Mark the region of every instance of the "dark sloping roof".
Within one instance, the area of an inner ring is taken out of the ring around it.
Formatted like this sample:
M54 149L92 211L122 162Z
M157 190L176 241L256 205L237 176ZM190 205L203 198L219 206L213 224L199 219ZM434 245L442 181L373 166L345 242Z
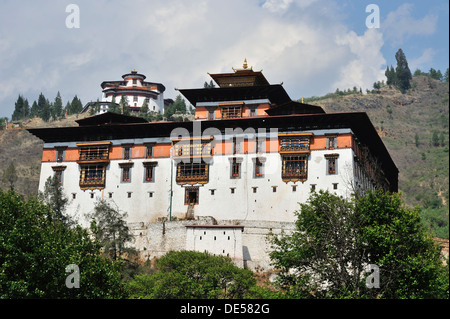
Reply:
M279 84L275 85L256 86L236 87L212 88L188 89L179 89L178 91L195 107L197 102L212 102L229 101L242 100L263 99L268 98L273 104L280 104L292 101L282 85Z
M266 110L266 113L271 116L278 115L282 115L303 114L316 114L325 113L322 107L314 105L306 104L294 101L290 101L276 106Z
M131 116L124 115L110 112L106 112L95 116L89 117L75 121L81 126L90 126L111 125L116 124L137 123L147 123L148 121L143 118Z

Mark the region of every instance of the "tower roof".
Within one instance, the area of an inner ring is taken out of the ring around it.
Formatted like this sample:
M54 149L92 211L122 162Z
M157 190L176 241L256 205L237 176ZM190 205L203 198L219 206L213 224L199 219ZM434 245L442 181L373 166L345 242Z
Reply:
M221 88L228 87L255 86L259 86L270 85L269 83L262 73L262 71L253 71L252 67L248 67L247 60L245 59L243 64L243 68L232 68L234 72L232 73L227 73L209 74L213 79Z

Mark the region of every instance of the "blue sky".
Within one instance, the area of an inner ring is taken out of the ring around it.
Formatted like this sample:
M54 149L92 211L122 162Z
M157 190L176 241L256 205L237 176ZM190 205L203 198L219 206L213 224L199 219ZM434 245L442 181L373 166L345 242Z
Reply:
M449 5L447 0L420 1L304 0L146 0L117 1L113 0L75 0L67 1L55 0L23 1L1 0L0 8L0 117L10 117L19 93L28 99L31 105L41 91L51 102L60 90L64 103L78 95L84 103L101 97L101 81L119 79L134 68L147 76L147 80L165 84L165 98L175 98L178 93L174 88L197 88L210 79L207 73L231 72L233 67L240 67L245 57L254 70L262 70L270 83L282 83L292 99L334 92L336 88L344 89L352 87L371 88L373 82L384 79L384 71L387 65L395 65L395 52L402 47L413 73L417 67L426 72L432 67L445 72L449 63ZM380 11L380 28L366 28L366 6L370 4L376 4ZM66 19L69 15L65 9L71 2L79 7L80 28L67 28Z

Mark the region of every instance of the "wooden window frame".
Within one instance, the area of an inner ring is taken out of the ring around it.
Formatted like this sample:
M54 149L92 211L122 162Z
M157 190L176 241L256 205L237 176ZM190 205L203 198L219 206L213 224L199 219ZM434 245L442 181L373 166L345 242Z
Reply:
M289 155L282 155L282 170L281 174L282 176L282 180L286 182L292 181L294 182L299 181L303 182L307 180L308 170L308 155L291 154Z

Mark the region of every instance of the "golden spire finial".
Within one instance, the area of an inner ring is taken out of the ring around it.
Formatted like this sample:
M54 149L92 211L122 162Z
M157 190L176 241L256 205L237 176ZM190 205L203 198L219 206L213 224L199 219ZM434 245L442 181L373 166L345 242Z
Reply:
M301 103L304 103L304 98L302 96Z
M244 60L243 69L247 69L248 67L246 57Z

